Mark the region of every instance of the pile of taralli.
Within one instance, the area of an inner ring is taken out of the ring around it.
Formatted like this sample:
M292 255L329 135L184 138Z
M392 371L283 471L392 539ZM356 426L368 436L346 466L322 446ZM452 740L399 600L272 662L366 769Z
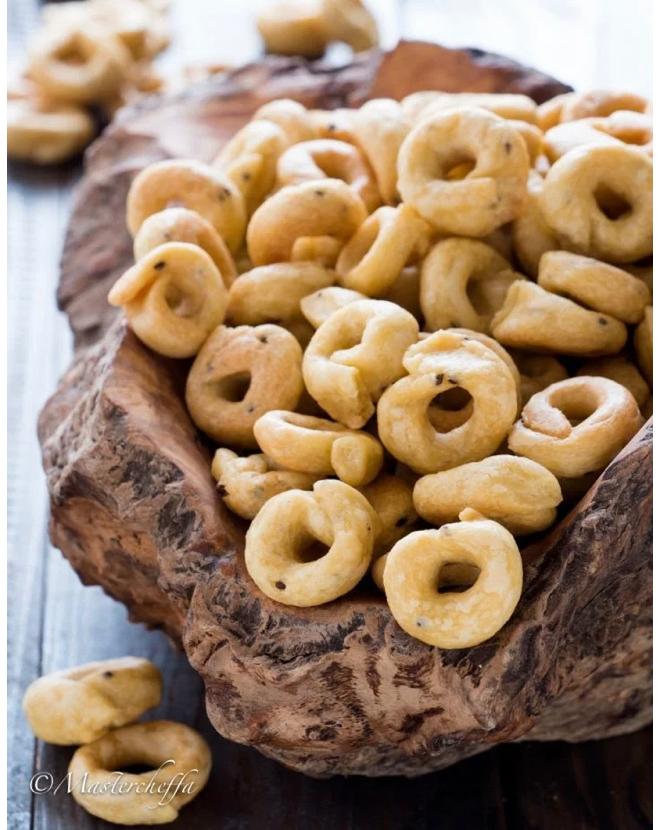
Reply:
M127 199L127 224L134 237L135 263L111 288L109 302L122 308L135 334L154 351L171 358L192 358L185 398L191 419L218 448L211 468L227 508L250 522L246 536L245 567L260 591L276 602L301 607L328 603L355 588L369 571L402 629L428 644L448 649L471 647L495 635L513 613L523 586L522 560L516 538L549 529L563 500L573 503L640 428L651 407L652 131L647 101L635 95L606 92L564 94L539 106L523 95L416 93L402 100L371 100L356 110L314 111L288 99L267 103L209 165L192 160L161 160L138 173Z
M178 817L179 810L202 790L208 779L211 767L211 754L206 742L197 732L186 725L170 721L135 722L142 714L160 704L162 695L162 677L156 666L144 658L125 657L86 664L46 675L34 681L26 690L23 701L24 713L35 735L43 741L62 746L78 746L69 764L67 790L82 807L93 815L114 823L128 825L169 823ZM125 771L137 765L148 767L144 772Z

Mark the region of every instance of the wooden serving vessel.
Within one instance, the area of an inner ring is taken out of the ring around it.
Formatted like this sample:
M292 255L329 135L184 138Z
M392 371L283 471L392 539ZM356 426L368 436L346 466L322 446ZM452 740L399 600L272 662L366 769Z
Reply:
M76 359L40 415L39 432L51 501L50 535L86 584L97 584L128 607L132 619L168 631L205 681L208 715L219 732L307 774L415 775L441 768L504 741L558 739L576 741L633 731L650 721L650 656L651 425L646 425L603 473L574 510L542 540L526 549L524 595L511 621L491 640L471 650L445 651L429 647L403 633L392 619L383 596L365 586L321 608L297 609L274 603L259 592L245 572L242 553L246 525L225 510L210 474L211 450L189 420L181 394L187 363L164 359L144 347L105 301L109 286L132 261L131 241L124 224L125 197L131 179L145 164L174 155L209 160L265 100L292 96L310 107L356 106L369 97L400 97L419 89L526 93L540 102L567 89L563 84L501 57L473 50L450 50L424 43L401 43L392 53L371 52L340 70L290 59L269 58L201 83L178 95L151 98L123 112L90 149L65 242L58 299L76 335Z

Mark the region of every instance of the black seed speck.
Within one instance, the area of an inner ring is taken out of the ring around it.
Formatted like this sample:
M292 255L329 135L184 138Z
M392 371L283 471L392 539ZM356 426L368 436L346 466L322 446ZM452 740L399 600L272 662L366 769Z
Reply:
M114 675L115 674L111 671L107 671L103 672L103 677L108 678L112 678Z
M226 488L223 484L219 483L216 488L218 493L220 497L224 497L229 494Z
M155 270L160 270L166 267L166 262L164 261L159 261L153 265Z
M323 190L315 190L315 194L321 197L322 197L325 195L325 191Z
M599 317L598 320L599 324L603 326L607 325L608 323L607 319L603 317Z
M247 408L247 413L252 413L256 410L255 409L254 405L248 405Z
M251 174L247 172L242 173L242 177L243 181L250 181L251 179Z
M268 340L267 336L263 335L262 335L258 338L261 343L266 344L267 344Z
M448 377L448 382L454 385L458 385L459 383L458 379L457 379L453 377Z
M435 382L437 386L442 384L444 379L444 375L442 374L437 374L435 377Z
M395 526L398 527L402 527L406 524L407 520L407 516L402 516L396 521Z
M335 124L331 123L327 126L327 130L330 132L332 132L336 130L337 128Z
M511 153L512 147L511 143L507 141L507 142L504 143L504 147L505 153L509 155Z
M275 587L280 590L284 590L287 588L286 587L285 583L281 581L278 581L275 583Z

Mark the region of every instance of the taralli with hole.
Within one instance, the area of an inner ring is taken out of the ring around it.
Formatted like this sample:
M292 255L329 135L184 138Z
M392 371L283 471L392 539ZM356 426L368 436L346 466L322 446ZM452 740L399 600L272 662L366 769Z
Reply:
M86 664L42 676L29 685L23 699L23 710L33 732L41 740L58 745L77 745L96 740L110 730L132 722L160 703L162 691L162 679L159 671L149 660L133 657L125 657Z
M372 170L360 150L354 145L333 139L317 139L293 145L283 153L277 163L277 179L279 187L329 179L343 180L363 202L368 212L373 211L382 203Z
M306 296L300 302L301 311L312 326L317 329L323 323L336 311L352 303L369 298L360 292L338 286L331 286L328 288L322 289Z
M278 160L288 145L289 140L281 127L272 121L257 118L246 124L222 149L213 162L213 166L222 171L230 178L243 195L248 213L252 214L274 187Z
M644 282L620 268L586 257L564 251L552 251L544 254L540 261L538 280L539 285L549 291L566 296L596 311L602 312L626 323L638 323L643 317L645 307L651 303L651 294Z
M379 520L366 498L355 489L340 481L326 480L315 483L312 493L295 490L275 496L264 505L246 532L245 562L248 573L263 593L278 602L299 607L306 607L330 602L355 587L368 570L370 563ZM329 549L316 560L304 554L314 541Z
M419 473L431 473L483 458L496 451L506 436L516 417L518 406L517 386L509 368L493 351L478 341L450 332L440 331L411 347L405 355L404 364L409 374L390 386L380 398L377 409L377 420L380 440L393 456ZM437 431L429 416L430 405L437 396L457 388L464 390L471 396L472 404L464 423L445 433Z
M565 243L565 247L576 252L614 263L634 262L652 251L652 163L647 154L636 148L626 145L606 145L591 145L572 150L563 156L551 167L546 176L541 196L541 207L544 218L551 230Z
M652 384L653 341L653 327L652 306L646 306L644 313L644 318L636 328L633 341L638 363L646 379Z
M443 565L439 578L438 589L444 589L450 587L470 588L476 580L480 571L476 566L463 563L448 563ZM376 558L371 565L370 573L374 583L381 591L385 591L384 582L384 571L388 557L388 553Z
M568 374L562 363L556 358L550 355L533 354L517 352L514 357L520 376L521 401L523 405L536 393L556 382L567 378Z
M514 426L507 441L512 451L531 459L542 465L559 477L573 478L601 469L622 449L643 423L636 401L630 392L620 384L603 377L575 377L561 381L534 395L525 406L520 419Z
M116 824L131 825L167 824L178 817L180 809L196 797L206 784L211 770L212 760L208 745L196 731L185 725L168 721L154 721L122 727L77 750L71 760L68 771L73 798L88 812L97 817ZM153 768L141 773L122 772L120 787L116 785L118 769L141 765Z
M148 217L140 227L135 237L133 249L136 262L155 248L168 242L183 242L199 246L211 257L220 274L227 289L237 276L237 270L232 256L223 240L213 226L197 212L184 208L169 208Z
M531 282L519 280L510 286L503 305L493 318L491 326L494 337L506 346L523 349L569 355L599 356L618 353L626 342L627 334L625 325L618 320L608 315L586 309L571 300L552 293Z
M511 229L513 249L525 274L536 278L541 257L545 252L557 249L560 245L545 220L541 208L541 195L544 183L543 177L532 169L528 175L527 197L520 215L512 222Z
M223 239L232 253L236 252L243 240L246 221L244 199L231 180L220 171L200 162L180 159L157 162L145 168L133 180L127 198L127 224L131 234L135 235L149 216L171 207L185 207L200 214L207 219Z
M268 102L258 109L254 115L254 120L268 120L281 128L287 140L290 145L311 140L317 137L311 117L306 108L298 102L290 99L279 99Z
M349 427L357 429L364 425L375 412L375 404L386 387L404 374L402 359L405 352L418 338L418 324L414 317L399 306L384 300L362 300L336 311L316 331L306 349L303 362L303 374L306 387L310 394L332 417Z
M228 300L227 319L233 324L256 325L267 322L277 323L290 330L299 337L300 332L305 331L304 342L308 342L313 330L302 315L300 304L304 297L332 285L336 274L321 267L308 262L279 263L252 269L239 277L231 287Z
M413 489L410 483L394 475L382 475L370 484L362 488L361 492L368 500L380 520L380 524L375 543L375 556L388 552L397 541L409 532L417 518L412 495Z
M379 41L376 20L361 0L324 0L325 17L330 39L347 43L356 52L364 51L373 48Z
M386 598L395 621L410 635L430 645L448 649L457 649L475 646L493 637L510 618L520 598L523 575L520 553L512 535L498 523L484 518L470 508L460 514L460 522L445 525L438 530L417 531L401 539L388 554L383 576ZM479 573L473 585L465 591L441 593L437 591L443 566L449 563L461 563L479 568Z
M427 328L433 330L450 327L461 327L483 332L489 331L491 319L503 303L509 286L521 276L512 270L510 264L490 246L478 240L451 238L438 242L424 259L421 270L420 301Z
M86 111L74 105L64 104L35 95L21 99L9 100L7 106L7 153L9 158L41 164L51 164L67 160L77 155L89 143L95 132L93 120Z
M56 28L49 28L35 43L31 51L28 72L31 79L35 81L43 92L56 100L81 103L88 103L110 96L116 92L124 81L131 62L130 54L118 40L101 36L92 30Z
M606 117L617 111L630 111L642 113L646 112L648 108L648 102L646 98L630 92L616 91L593 90L585 93L573 93L561 96L560 121L564 122L593 117Z
M291 333L277 325L262 325L257 327L243 326L232 328L220 325L206 341L196 358L188 376L186 388L186 403L192 419L197 426L219 443L251 448L258 446L253 432L254 423L265 413L274 409L295 409L303 391L301 368L302 348Z
M280 468L317 475L336 475L347 484L358 487L368 484L378 475L383 463L383 449L378 440L367 432L348 430L341 424L321 418L288 411L271 411L260 417L254 427L254 434L262 451Z
M381 207L369 216L343 248L337 260L336 269L340 283L345 287L372 297L381 297L386 295L414 254L424 253L429 244L429 229L427 223L419 217L415 210L406 204L395 208L387 206Z
M520 214L525 200L529 165L528 154L522 136L503 119L482 109L466 108L441 112L422 122L411 131L401 146L398 161L398 184L403 200L411 205L441 233L467 236L484 236ZM460 179L450 179L451 171L463 162L474 162L473 168Z
M259 207L251 218L247 233L247 241L249 256L254 265L262 265L289 260L295 241L301 237L317 236L332 237L346 241L366 219L367 212L361 198L343 181L331 179L317 180L282 188Z
M200 246L179 242L168 242L153 249L122 275L109 292L108 300L112 305L121 306L135 334L154 351L169 357L179 358L190 357L197 353L208 336L223 320L228 297L222 277L210 256Z
M577 372L577 376L591 376L607 378L621 384L631 392L641 411L650 398L650 389L637 367L625 357L618 356L609 358L603 358L587 361Z
M560 486L556 477L544 467L528 459L507 455L494 456L420 478L413 488L413 502L420 516L435 525L455 521L465 507L471 507L487 517L500 523L515 535L537 532L550 526L556 518L556 509L562 500Z
M301 490L310 490L319 476L306 473L278 469L272 466L266 455L260 454L242 457L227 448L221 448L216 451L213 459L211 471L218 484L218 490L224 502L234 513L248 520L253 519L265 503L274 496L292 489Z
M359 145L365 154L374 172L381 197L387 205L396 205L400 199L397 184L397 161L399 150L411 127L411 123L406 117L399 102L389 99L375 99L366 102L355 114L354 123L354 133Z

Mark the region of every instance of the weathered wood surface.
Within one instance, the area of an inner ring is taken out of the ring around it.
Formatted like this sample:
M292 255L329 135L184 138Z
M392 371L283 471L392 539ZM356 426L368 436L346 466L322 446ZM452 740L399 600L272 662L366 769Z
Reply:
M367 55L345 69L326 69L284 59L266 59L175 96L152 100L123 114L91 150L65 244L59 297L77 336L81 355L42 414L40 432L51 499L51 536L86 582L97 584L127 605L134 619L162 626L182 643L191 662L205 681L209 717L220 733L309 774L415 775L444 767L499 743L530 737L583 739L617 734L644 726L650 717L649 651L650 428L610 466L582 505L552 535L526 573L525 595L511 623L493 640L479 648L454 653L429 648L401 633L378 592L357 591L321 609L294 609L266 600L246 575L241 554L244 527L222 509L209 472L209 455L183 408L180 385L185 366L153 355L118 321L112 324L104 294L130 259L130 240L123 228L125 190L135 172L152 160L174 154L209 159L262 102L274 97L296 97L309 106L348 106L373 94L401 97L418 88L527 92L541 101L566 89L560 83L487 53L449 50L429 44L403 43L391 53Z
M37 411L69 360L70 346L65 319L53 313L62 228L68 217L71 185L78 177L77 167L44 172L13 166L9 170L9 420L8 473L9 635L8 658L9 827L13 830L111 827L83 812L67 794L33 796L29 791L31 774L49 770L58 781L65 773L71 751L36 743L20 713L20 697L27 684L40 673L91 660L131 653L153 658L165 674L167 694L157 714L195 724L210 739L216 767L210 785L173 826L246 830L305 828L363 830L370 827L457 830L551 828L594 830L633 830L651 827L651 733L646 729L633 735L583 744L535 743L504 745L441 772L411 780L392 778L381 781L355 778L319 781L291 772L251 750L219 738L205 718L200 680L182 655L170 647L164 635L127 622L124 607L103 594L100 588L83 587L66 561L50 547L46 534L46 498L34 425ZM646 55L651 51L641 12L622 4L616 17L600 6L594 19L584 6L545 10L538 26L535 6L506 0L493 7L486 2L437 4L432 0L377 0L387 44L391 46L400 31L409 36L434 37L455 46L470 43L496 49L543 67L579 87L613 85L650 93ZM174 3L177 37L165 63L173 65L181 59L242 61L253 56L258 41L251 34L252 0L228 0L219 4L198 0L198 13L189 14L189 3ZM9 61L14 67L22 63L26 36L35 24L38 0L9 0Z

